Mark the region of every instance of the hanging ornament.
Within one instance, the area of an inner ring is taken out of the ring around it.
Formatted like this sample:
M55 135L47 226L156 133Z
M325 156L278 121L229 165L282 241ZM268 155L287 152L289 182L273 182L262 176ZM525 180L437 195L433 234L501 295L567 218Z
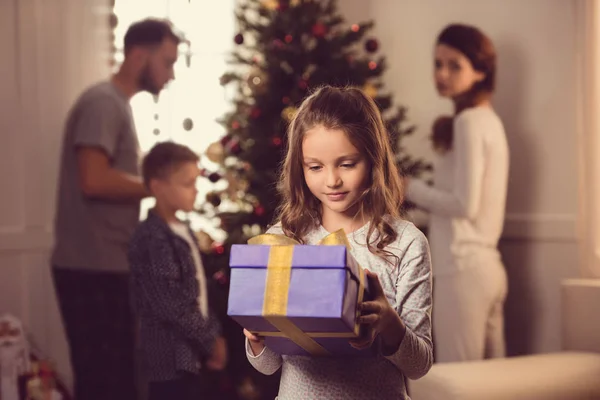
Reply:
M113 30L117 27L118 23L118 18L116 14L115 13L111 13L109 17L109 23L112 30L113 28Z
M286 43L290 44L293 40L293 36L289 34L287 34L284 39Z
M281 117L288 122L290 122L293 118L295 115L297 111L296 107L290 106L285 108L284 108L282 112L281 113Z
M319 22L317 22L312 26L311 30L313 35L318 38L321 38L325 36L327 32L327 28L323 23Z
M215 171L208 176L209 181L213 183L219 182L218 181L221 179L221 175Z
M214 241L211 236L207 233L203 231L198 231L195 235L199 245L200 249L203 253L210 253Z
M261 110L260 108L255 106L254 108L253 106L250 112L250 118L255 119L257 119L261 114Z
M261 5L265 8L273 11L278 9L279 5L279 0L262 0L261 3Z
M240 33L239 33L234 36L234 42L239 45L243 44L244 40L244 36Z
M281 50L286 47L283 41L279 39L274 39L272 43L272 47L276 50Z
M368 39L365 44L365 48L367 52L373 53L377 51L379 47L379 44L377 40L375 39Z
M274 146L278 147L281 146L282 142L282 141L281 137L277 136L276 136L272 138L272 142Z
M267 89L268 78L265 72L258 68L253 68L251 72L249 73L246 81L248 86L252 91L253 93L258 94L262 94L266 93Z
M258 204L254 207L254 214L258 216L260 216L264 215L265 211L265 209L262 205Z
M304 90L306 90L308 87L308 83L306 79L301 79L298 81L298 85L299 89Z
M185 131L189 131L193 129L193 122L191 118L185 118L183 122L183 127Z
M378 91L377 87L373 84L369 82L367 82L363 87L362 89L364 93L368 96L372 98L374 98L377 96L378 92Z
M213 274L212 278L220 284L223 285L227 284L228 281L227 276L221 269Z
M377 67L377 63L374 61L370 61L368 64L368 68L371 70L375 70Z
M286 105L290 104L291 100L288 96L284 96L282 99L282 103Z
M353 24L352 26L351 24L351 30L354 32L359 32L360 28L361 27L357 24Z
M206 201L211 204L215 207L218 207L221 203L221 196L216 192L210 192L206 194Z
M240 144L238 140L236 139L237 140L233 140L229 141L225 147L226 147L227 151L233 155L238 155L241 151L242 150Z
M222 243L218 243L214 242L212 246L213 252L220 255L225 253L225 248L223 244Z
M224 146L231 140L232 140L232 136L230 135L225 135L220 139L220 143Z
M223 145L221 141L217 141L209 145L205 152L206 155L209 160L215 163L222 164L225 159L225 150Z
M233 121L231 124L231 128L235 130L239 129L240 127L240 123L237 121Z
M225 73L219 78L219 82L221 86L225 86L226 85L232 81L237 78L236 74L232 73Z

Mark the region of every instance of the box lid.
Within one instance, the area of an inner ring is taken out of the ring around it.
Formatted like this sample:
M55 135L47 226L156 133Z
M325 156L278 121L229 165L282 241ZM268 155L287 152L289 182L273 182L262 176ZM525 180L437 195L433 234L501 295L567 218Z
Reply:
M293 245L292 266L293 269L348 269L356 280L358 277L358 265L351 256L348 257L346 246L341 245ZM250 245L234 244L231 249L230 258L230 268L266 268L268 264L270 249L275 246L263 245Z

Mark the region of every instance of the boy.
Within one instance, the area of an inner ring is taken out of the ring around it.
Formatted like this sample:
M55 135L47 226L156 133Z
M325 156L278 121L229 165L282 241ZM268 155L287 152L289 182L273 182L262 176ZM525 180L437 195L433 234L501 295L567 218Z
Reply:
M176 211L189 212L193 210L197 194L196 181L199 175L198 156L187 147L170 142L162 142L152 148L143 161L142 172L144 183L156 200L155 207L149 211L147 219L138 226L130 243L129 252L134 300L140 322L139 333L149 387L149 400L174 399L209 399L210 385L208 381L209 371L224 370L227 356L225 342L220 335L220 324L209 309L206 277L204 272L198 244L190 228L176 217Z

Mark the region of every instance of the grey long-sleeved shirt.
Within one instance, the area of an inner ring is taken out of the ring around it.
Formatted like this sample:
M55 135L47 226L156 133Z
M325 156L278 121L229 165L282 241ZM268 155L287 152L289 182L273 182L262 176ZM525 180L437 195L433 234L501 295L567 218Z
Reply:
M386 261L368 251L366 244L368 224L347 236L352 247L351 253L361 266L377 274L390 304L397 311L407 328L406 333L397 352L389 356L380 355L373 358L316 358L297 356L281 356L266 348L259 354L255 356L247 342L246 347L248 359L257 370L265 374L272 374L283 367L278 400L320 399L361 400L367 399L394 400L409 399L405 386L405 378L418 379L428 372L433 362L433 350L431 330L432 290L432 279L429 246L426 238L412 223L398 219L393 225L399 237L386 248L400 258L399 267L394 268ZM329 233L322 226L307 236L307 243L315 244ZM274 226L268 233L282 234L280 226Z

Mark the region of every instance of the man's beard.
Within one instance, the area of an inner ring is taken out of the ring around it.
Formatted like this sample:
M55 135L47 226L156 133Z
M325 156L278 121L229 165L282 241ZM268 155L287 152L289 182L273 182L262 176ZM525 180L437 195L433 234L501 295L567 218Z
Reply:
M138 86L140 90L149 92L154 95L158 95L162 89L157 87L152 78L149 65L146 65L144 69L141 72L138 78Z

